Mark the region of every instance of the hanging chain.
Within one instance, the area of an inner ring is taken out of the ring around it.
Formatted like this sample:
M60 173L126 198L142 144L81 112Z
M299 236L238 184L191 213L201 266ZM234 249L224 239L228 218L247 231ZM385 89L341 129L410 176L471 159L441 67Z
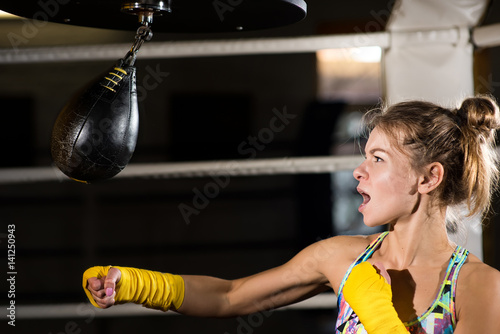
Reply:
M153 35L151 28L147 22L143 22L143 24L137 30L135 38L135 41L130 50L125 57L124 62L127 66L133 66L137 57L137 53L143 44L143 43L152 39Z
M116 94L116 87L118 87L125 76L128 75L126 68L134 65L137 57L137 53L145 41L151 40L153 36L152 30L147 22L143 22L143 25L138 28L136 34L134 43L129 51L124 58L120 60L119 64L110 72L105 76L100 84L107 89Z

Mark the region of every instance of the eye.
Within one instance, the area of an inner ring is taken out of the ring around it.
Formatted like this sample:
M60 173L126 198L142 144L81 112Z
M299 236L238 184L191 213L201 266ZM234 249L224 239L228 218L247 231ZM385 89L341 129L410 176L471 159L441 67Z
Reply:
M377 156L374 156L374 161L377 162L382 162L385 161L381 158Z

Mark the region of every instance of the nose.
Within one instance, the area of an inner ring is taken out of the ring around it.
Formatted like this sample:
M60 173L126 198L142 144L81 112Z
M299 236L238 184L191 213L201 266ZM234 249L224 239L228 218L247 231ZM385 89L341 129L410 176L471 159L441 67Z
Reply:
M364 162L354 169L353 174L354 178L359 181L363 178L365 178L366 180L367 174L366 170L364 166Z

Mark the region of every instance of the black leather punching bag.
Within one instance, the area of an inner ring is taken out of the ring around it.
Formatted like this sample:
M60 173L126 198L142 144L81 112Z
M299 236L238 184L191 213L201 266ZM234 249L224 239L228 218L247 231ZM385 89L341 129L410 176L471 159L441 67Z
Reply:
M139 121L136 82L136 69L132 66L124 66L124 60L120 61L104 75L100 77L81 92L75 95L63 109L58 116L53 129L51 141L51 151L54 162L61 171L69 177L78 181L88 183L108 179L114 176L124 169L132 156L136 145Z

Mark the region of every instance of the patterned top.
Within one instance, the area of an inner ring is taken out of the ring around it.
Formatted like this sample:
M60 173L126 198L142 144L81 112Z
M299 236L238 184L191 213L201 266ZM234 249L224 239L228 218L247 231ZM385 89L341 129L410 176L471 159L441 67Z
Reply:
M456 323L455 305L456 283L459 271L470 252L458 245L450 259L445 276L440 288L437 296L431 306L422 315L411 321L403 323L411 334L448 334L453 333ZM389 232L384 232L366 248L366 250L351 264L342 281L339 289L338 300L338 314L335 334L365 334L367 333L357 316L345 300L342 293L344 284L352 269L356 265L369 259L382 243L383 239L387 236Z

